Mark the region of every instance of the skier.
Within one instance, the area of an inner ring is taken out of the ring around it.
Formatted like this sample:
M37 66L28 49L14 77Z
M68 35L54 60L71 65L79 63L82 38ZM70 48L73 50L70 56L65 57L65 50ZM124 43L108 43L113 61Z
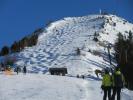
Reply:
M79 48L78 47L76 51L78 56L79 54L80 56L81 52Z
M83 75L81 75L82 79L84 79L86 77Z
M111 99L114 100L115 100L115 96L117 93L117 100L120 100L121 89L123 88L123 84L124 80L123 82L123 77L120 71L120 68L118 67L117 66L116 70L112 76L112 80L113 92Z
M106 100L108 94L108 100L111 100L111 86L112 82L111 79L111 75L110 75L108 70L106 68L105 70L105 74L103 76L102 82L102 86L101 87L104 92L103 100Z
M76 77L79 78L79 74L78 73Z
M26 66L24 66L23 69L23 73L26 74L27 72Z
M1 71L5 71L5 66L1 61Z
M0 63L0 71L2 71L2 67Z
M18 66L17 65L16 71L18 76L19 70L20 70Z

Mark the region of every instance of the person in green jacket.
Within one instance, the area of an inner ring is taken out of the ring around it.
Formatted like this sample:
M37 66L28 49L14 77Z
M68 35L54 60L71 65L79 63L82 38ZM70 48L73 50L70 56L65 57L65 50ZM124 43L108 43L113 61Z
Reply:
M112 79L113 93L111 99L111 100L115 100L115 97L117 93L117 100L118 100L122 99L120 97L122 87L123 89L124 78L121 72L119 67L117 67L113 75L112 74Z
M111 85L112 87L111 75L110 75L108 70L106 68L105 70L105 74L103 76L102 82L102 86L101 87L104 92L103 100L106 100L108 94L108 100L111 100Z

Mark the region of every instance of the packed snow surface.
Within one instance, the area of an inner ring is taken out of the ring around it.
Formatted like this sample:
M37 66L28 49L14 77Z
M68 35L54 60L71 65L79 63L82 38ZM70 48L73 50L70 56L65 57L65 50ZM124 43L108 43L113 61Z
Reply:
M26 75L20 74L18 75L14 75L10 76L0 75L0 100L102 100L103 93L101 89L100 90L101 81L99 81L89 78L82 80L84 79L78 79L74 77L67 77L46 75L38 74L28 74ZM133 100L133 92L132 92L128 90L123 90L122 93L122 100Z

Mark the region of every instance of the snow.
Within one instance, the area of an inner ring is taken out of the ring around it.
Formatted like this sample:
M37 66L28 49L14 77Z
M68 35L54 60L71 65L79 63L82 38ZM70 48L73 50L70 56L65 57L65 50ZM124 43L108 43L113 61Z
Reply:
M132 24L121 18L114 15L88 15L90 16L76 17L69 17L52 23L47 27L45 29L39 36L37 45L31 47L27 47L19 53L13 54L9 56L15 56L17 59L16 65L22 67L26 65L29 73L39 73L37 74L33 74L24 75L22 74L18 75L6 76L0 73L0 100L69 100L102 100L102 94L100 87L102 82L96 78L95 71L97 69L102 69L106 67L111 67L109 63L107 51L107 46L110 42L113 46L117 38L117 34L120 32L127 36L129 31L133 31L133 24ZM68 76L65 77L48 75L48 69L52 67L66 67L68 71ZM122 92L122 100L133 100L133 92L125 89ZM82 75L89 76L89 78L84 79L78 79L74 77L68 77L71 76L76 76L77 74ZM99 41L97 42L93 40L95 32L99 34L98 39ZM79 55L76 54L76 50L78 47L81 51L81 54ZM112 47L111 49L111 54L115 52ZM115 60L113 58L111 63L115 64ZM116 23L116 26L113 25Z
M102 100L103 93L101 89L100 90L101 81L96 80L89 78L83 79L72 77L63 76L65 77L59 76L55 76L39 74L29 74L25 75L21 74L18 75L14 75L10 76L0 75L0 100ZM133 90L132 92L128 90L124 89L122 92L122 100L132 100L133 94Z
M0 95L1 99L0 100L15 100L13 99L20 100L56 100L86 100L86 95L85 91L86 87L86 81L85 81L81 79L72 78L68 77L63 77L59 76L57 77L48 75L35 75L31 74L33 75L23 75L5 76L1 75L0 78L0 82L2 82L2 84L0 86Z
M125 33L125 31L129 32L131 30L132 32L133 28L133 24L132 24L128 22L125 23L125 20L121 18L114 15L109 15L111 16L106 16L106 19L110 20L109 21L109 23L105 23L105 25L103 26L105 26L103 30L105 34L102 34L101 37L101 38L103 41L107 41L107 38L109 42L113 44L115 43L117 37L116 37L119 32L125 35L129 35ZM116 23L116 26L113 26L113 23ZM109 35L108 35L105 33L109 33ZM126 24L123 24L124 23Z
M39 36L37 45L33 47L27 47L21 52L15 55L16 56L18 60L16 63L17 65L22 66L26 65L30 73L31 72L38 73L43 72L41 73L46 73L50 67L67 67L68 69L69 74L75 75L78 74L93 74L91 75L95 74L93 73L95 69L101 69L105 67L110 67L108 60L108 56L106 47L108 43L114 44L115 41L119 32L126 35L128 34L124 32L127 31L133 30L133 26L131 23L127 22L123 19L114 15L88 15L90 16L76 17L69 17L52 23L47 27L45 29ZM94 36L93 36L95 32L100 34L98 35L99 42L96 42L93 40ZM76 55L76 51L77 47L81 49L81 55L79 56ZM93 51L99 51L100 55L95 55L94 56ZM113 23L116 23L116 26L113 26ZM88 68L89 70L92 73L88 73ZM111 52L113 52L113 49L111 49ZM87 52L90 50L92 52ZM106 21L109 20L108 22Z

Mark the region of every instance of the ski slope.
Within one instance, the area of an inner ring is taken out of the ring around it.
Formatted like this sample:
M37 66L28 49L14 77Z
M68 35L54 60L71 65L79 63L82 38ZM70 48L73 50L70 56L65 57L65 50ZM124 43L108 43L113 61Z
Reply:
M78 79L74 77L68 77L56 76L37 74L28 74L26 75L21 74L17 75L14 75L10 76L0 75L0 100L102 100L103 93L100 88L101 82L101 81L94 80L90 78L86 78L85 80L81 79ZM128 90L123 90L122 93L122 100L133 100L133 90L132 92Z
M43 31L39 36L37 45L33 47L27 47L21 52L17 54L13 54L13 56L15 55L17 59L16 65L18 66L22 66L26 65L29 71L29 72L36 73L46 73L50 67L64 67L68 68L68 73L73 75L82 74L89 74L94 75L94 70L97 69L101 69L106 67L110 67L110 65L108 59L107 48L106 48L108 44L114 45L115 42L117 38L117 34L120 32L123 34L127 35L129 31L133 31L133 24L130 23L124 19L121 18L114 15L88 15L90 16L76 17L69 17L52 23L44 29L44 33ZM100 35L97 37L99 41L97 42L93 40L94 36L95 33ZM81 56L77 56L76 51L77 48L80 48L81 52ZM112 53L114 52L112 47L111 52ZM115 63L114 58L112 63L116 64ZM94 52L98 52L98 54L94 54Z

